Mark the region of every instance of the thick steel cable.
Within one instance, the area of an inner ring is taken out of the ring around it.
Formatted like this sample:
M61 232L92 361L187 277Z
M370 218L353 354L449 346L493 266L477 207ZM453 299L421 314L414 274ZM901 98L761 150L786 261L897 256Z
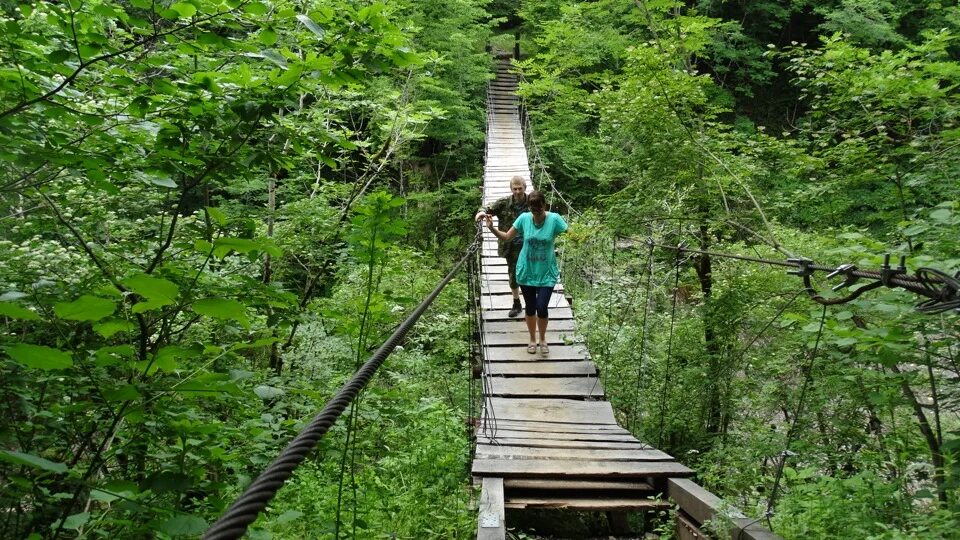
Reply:
M243 536L250 524L254 522L277 492L342 414L345 409L368 383L379 367L417 322L477 248L482 239L478 233L467 253L439 283L436 287L380 347L314 418L287 446L273 462L258 476L235 502L203 536L205 540L235 539Z
M820 296L810 284L810 273L798 273L804 280L806 289L813 300L821 304L831 305L846 302L854 299L861 293L883 285L892 288L900 288L931 299L917 307L923 313L935 313L960 307L960 302L957 298L960 283L957 279L937 270L926 268L917 269L917 275L909 275L901 268L894 269L887 267L882 271L837 267L815 264L807 260L775 260L688 248L654 243L655 246L680 252L694 253L717 257L798 269L808 271L837 272L848 278L865 278L877 281L856 290L845 298L837 299L827 299ZM943 287L937 290L934 285Z

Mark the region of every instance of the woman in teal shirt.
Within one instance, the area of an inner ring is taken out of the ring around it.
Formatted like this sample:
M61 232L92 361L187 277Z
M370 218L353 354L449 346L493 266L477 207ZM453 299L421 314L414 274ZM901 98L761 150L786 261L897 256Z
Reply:
M513 225L508 231L502 232L493 227L491 218L487 220L487 226L500 240L509 241L520 232L523 237L523 244L516 266L516 281L520 286L525 302L526 322L530 338L527 352L532 354L537 352L537 347L543 355L549 353L546 334L549 319L548 307L551 296L559 276L559 271L555 255L555 238L569 227L560 215L545 210L545 199L540 191L533 191L528 196L529 211L518 216ZM539 331L539 342L536 340Z

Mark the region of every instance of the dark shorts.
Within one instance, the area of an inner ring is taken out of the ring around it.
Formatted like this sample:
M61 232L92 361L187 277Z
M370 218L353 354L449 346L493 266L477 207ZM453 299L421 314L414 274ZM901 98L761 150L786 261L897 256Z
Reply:
M521 290L524 298L525 308L525 314L529 317L536 316L545 319L549 317L548 308L549 304L554 288L553 286L547 287L539 287L535 286L521 285Z

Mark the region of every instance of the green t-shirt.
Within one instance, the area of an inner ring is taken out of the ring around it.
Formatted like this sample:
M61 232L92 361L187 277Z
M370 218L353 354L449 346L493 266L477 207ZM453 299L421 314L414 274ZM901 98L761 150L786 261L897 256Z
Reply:
M540 227L535 224L532 213L527 212L520 215L512 225L518 232L523 234L523 246L518 259L516 270L516 282L521 285L544 287L554 287L559 277L559 273L555 253L555 240L557 236L567 230L568 225L560 215L551 212L547 212L543 223Z

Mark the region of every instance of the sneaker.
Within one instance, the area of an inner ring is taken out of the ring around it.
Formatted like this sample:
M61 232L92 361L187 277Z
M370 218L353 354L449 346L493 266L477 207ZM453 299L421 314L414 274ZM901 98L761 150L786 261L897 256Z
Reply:
M541 354L545 355L549 354L549 348L546 342L541 344L539 344L539 349Z
M517 300L515 300L511 309L508 313L508 317L513 318L517 317L520 313L522 309L520 302Z

